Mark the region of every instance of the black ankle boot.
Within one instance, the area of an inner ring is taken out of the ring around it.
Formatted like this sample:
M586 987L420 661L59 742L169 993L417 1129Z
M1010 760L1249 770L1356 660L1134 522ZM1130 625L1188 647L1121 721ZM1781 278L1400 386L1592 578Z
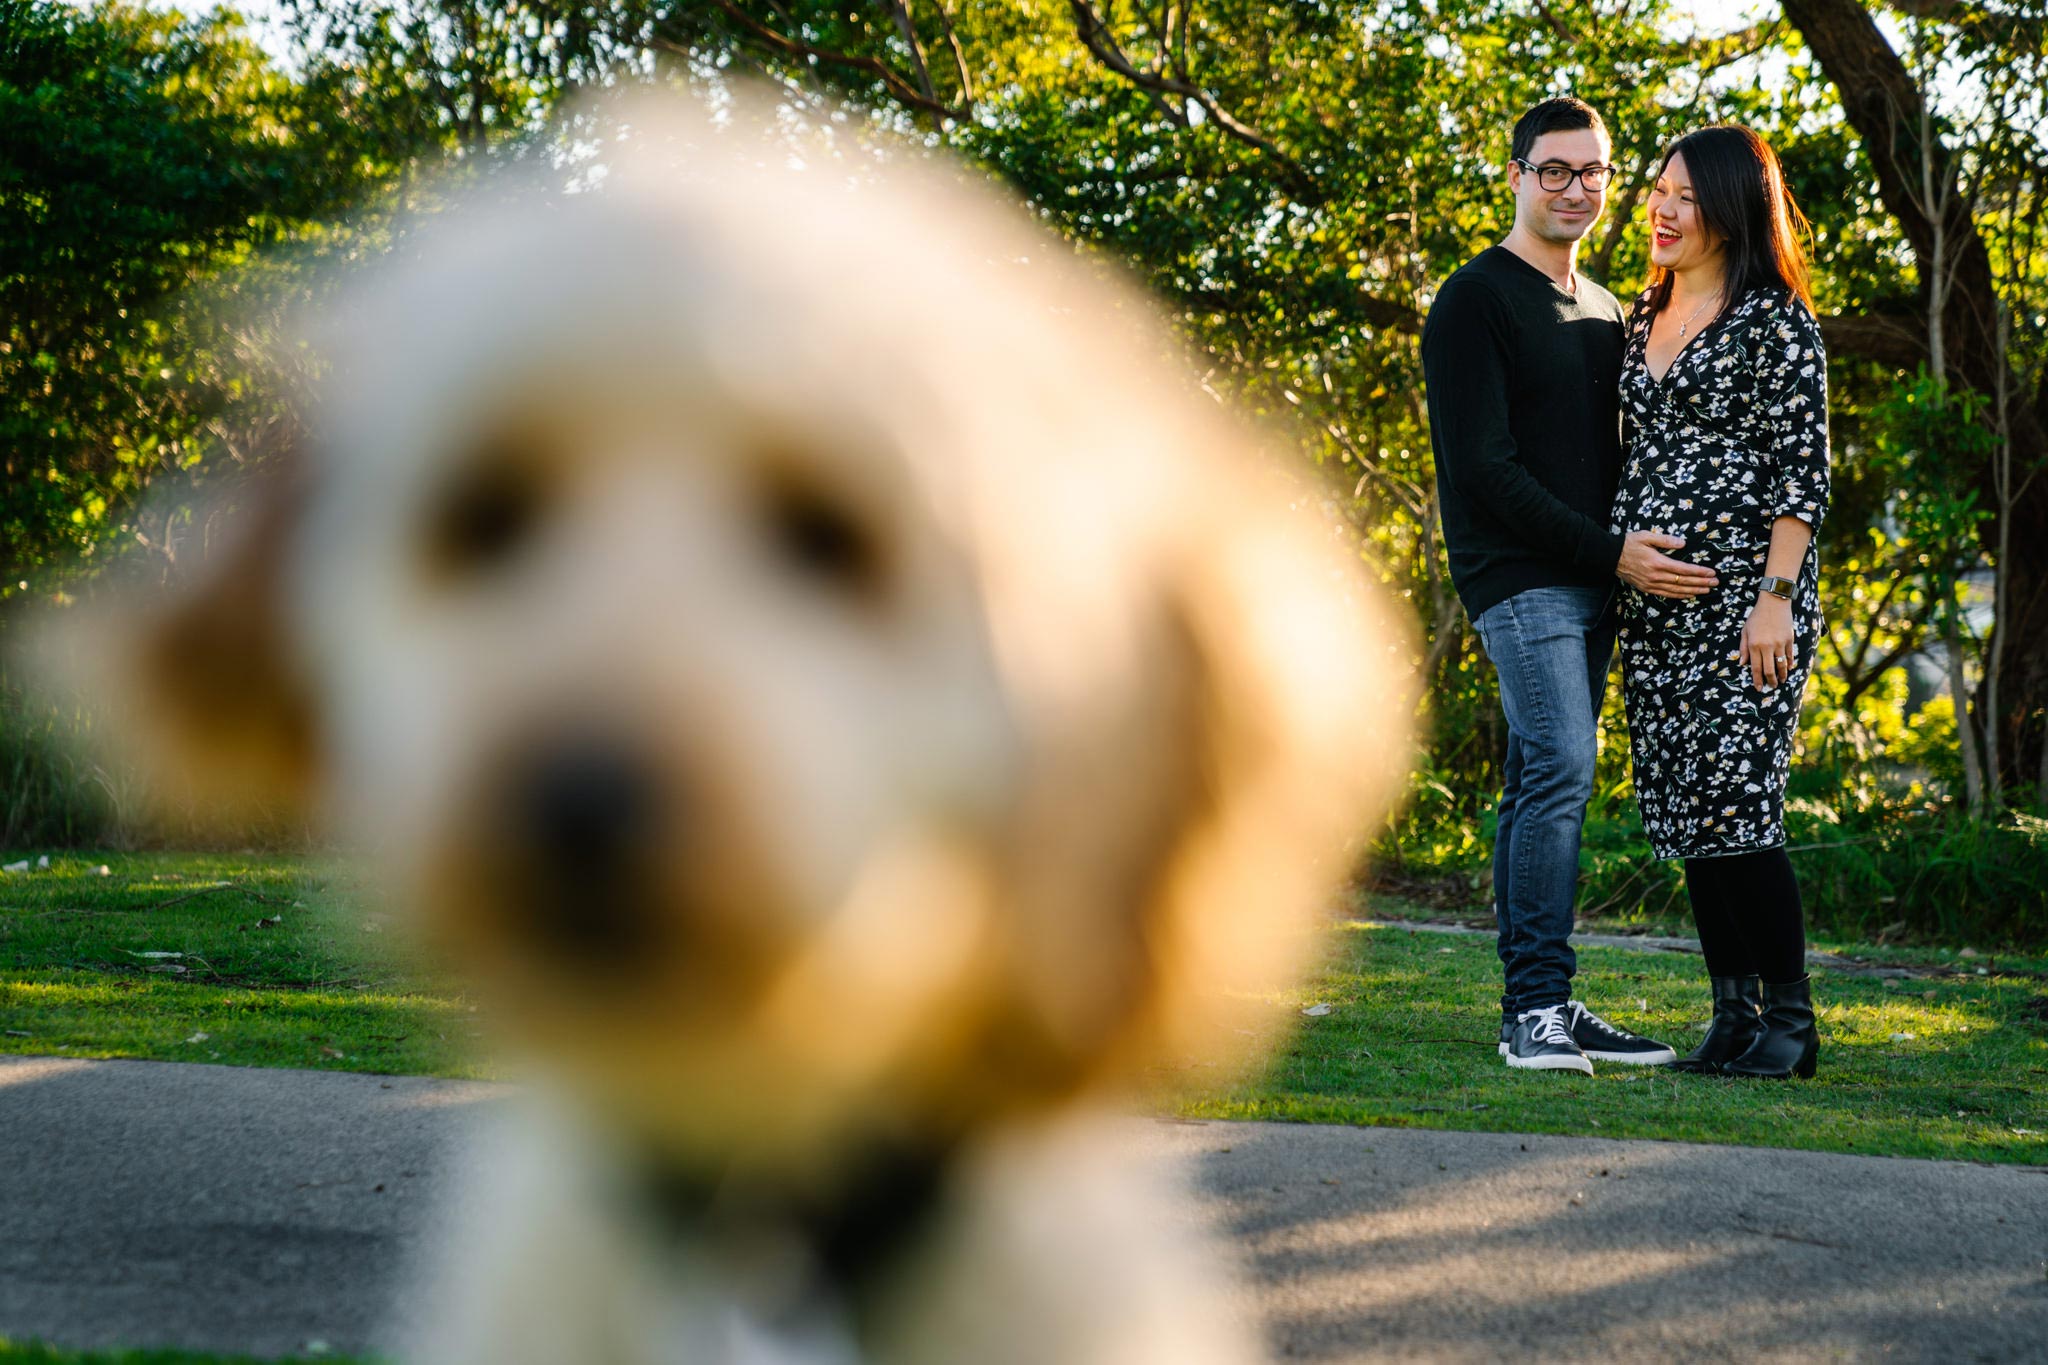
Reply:
M1719 1072L1723 1064L1742 1055L1762 1032L1760 978L1748 977L1711 977L1713 1012L1706 1035L1698 1047L1670 1065L1673 1070L1697 1073Z
M1811 977L1804 976L1796 981L1782 984L1761 983L1762 1010L1760 1034L1742 1055L1721 1065L1726 1075L1783 1078L1794 1075L1807 1079L1815 1074L1818 1041L1816 1022L1811 1000Z

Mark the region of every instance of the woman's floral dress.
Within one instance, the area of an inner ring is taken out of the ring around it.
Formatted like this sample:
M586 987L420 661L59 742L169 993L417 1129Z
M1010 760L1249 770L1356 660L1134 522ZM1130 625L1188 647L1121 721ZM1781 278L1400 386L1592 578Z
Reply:
M1612 521L1615 531L1655 530L1685 538L1672 557L1713 567L1720 582L1705 596L1681 600L1620 588L1620 652L1636 789L1648 837L1659 858L1709 856L1782 846L1784 793L1799 710L1821 628L1815 540L1800 569L1792 602L1796 661L1776 688L1759 692L1740 653L1741 632L1758 599L1774 519L1796 515L1818 530L1827 506L1829 459L1825 350L1815 320L1799 300L1780 288L1749 291L1682 347L1663 379L1652 378L1644 357L1652 317L1644 293L1631 320L1620 385L1628 443Z

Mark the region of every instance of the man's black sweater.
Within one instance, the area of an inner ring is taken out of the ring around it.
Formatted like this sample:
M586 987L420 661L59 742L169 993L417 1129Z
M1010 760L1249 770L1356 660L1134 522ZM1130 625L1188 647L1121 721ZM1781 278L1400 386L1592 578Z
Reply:
M1608 529L1623 456L1618 390L1625 335L1623 312L1612 294L1581 275L1575 296L1503 246L1483 252L1446 280L1429 312L1421 345L1443 526L1452 579L1470 618L1522 590L1553 586L1612 586L1624 538Z

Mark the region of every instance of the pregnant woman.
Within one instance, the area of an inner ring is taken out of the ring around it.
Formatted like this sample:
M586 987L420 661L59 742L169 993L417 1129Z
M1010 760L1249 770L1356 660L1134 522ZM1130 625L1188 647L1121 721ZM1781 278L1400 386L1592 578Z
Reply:
M1826 365L1799 239L1807 224L1785 188L1776 156L1754 131L1725 125L1690 132L1670 146L1648 203L1653 236L1651 283L1635 304L1620 384L1629 441L1614 516L1616 532L1653 530L1684 539L1671 555L1714 569L1719 581L1706 595L1677 599L1621 588L1619 636L1636 789L1646 830L1658 857L1684 859L1687 888L1711 980L1714 1012L1704 1040L1677 1068L1749 1076L1812 1076L1817 1052L1800 894L1785 847L1784 798L1798 714L1821 626L1814 538L1829 498Z

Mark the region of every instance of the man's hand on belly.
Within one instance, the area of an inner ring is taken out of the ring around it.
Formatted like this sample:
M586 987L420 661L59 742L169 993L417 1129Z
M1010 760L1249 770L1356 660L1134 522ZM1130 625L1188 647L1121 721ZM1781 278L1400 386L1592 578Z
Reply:
M1632 531L1627 534L1616 572L1628 584L1643 592L1666 597L1685 598L1702 596L1717 586L1718 578L1711 568L1686 563L1669 557L1661 551L1680 549L1686 544L1683 538L1654 531Z

